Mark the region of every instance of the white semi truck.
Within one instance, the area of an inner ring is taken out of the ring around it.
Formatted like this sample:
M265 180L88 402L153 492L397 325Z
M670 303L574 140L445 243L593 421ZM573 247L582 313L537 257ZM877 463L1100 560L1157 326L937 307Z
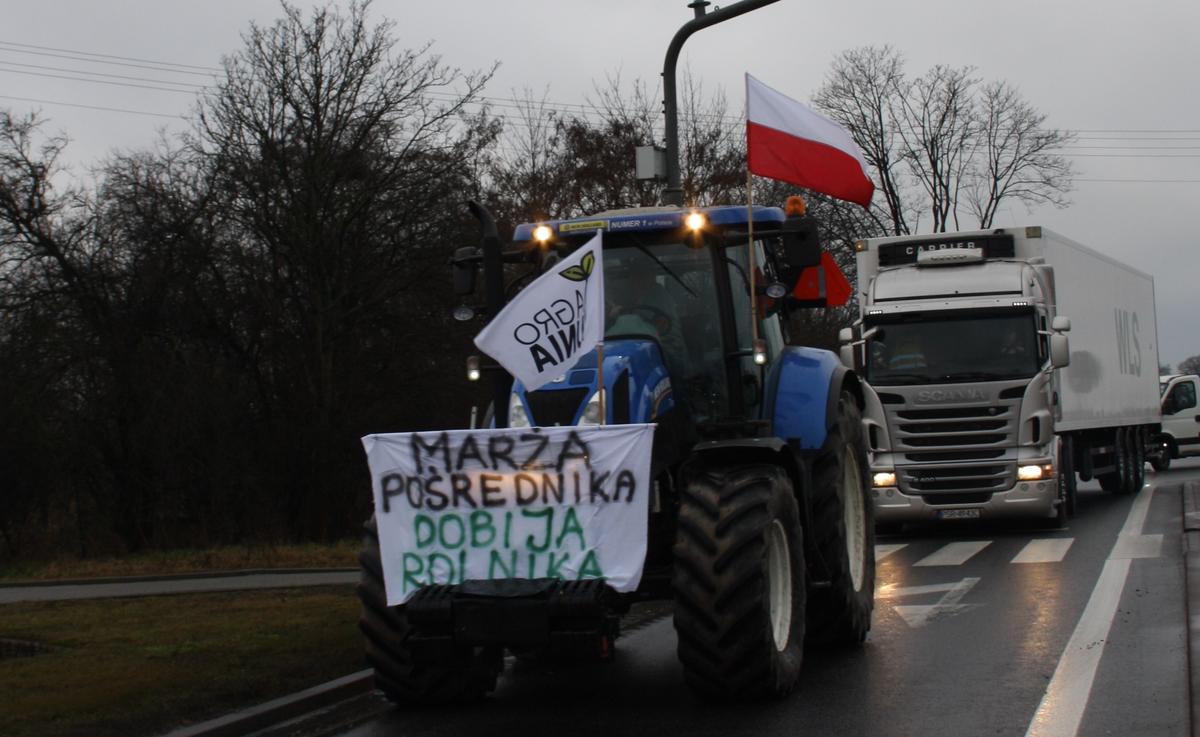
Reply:
M865 412L876 519L881 528L919 520L1016 516L1056 518L1061 525L1074 510L1076 479L1097 479L1105 490L1130 494L1142 488L1147 448L1156 449L1161 425L1154 290L1152 277L1039 226L944 234L875 238L857 244L860 321L842 332L842 361L859 367L872 388Z

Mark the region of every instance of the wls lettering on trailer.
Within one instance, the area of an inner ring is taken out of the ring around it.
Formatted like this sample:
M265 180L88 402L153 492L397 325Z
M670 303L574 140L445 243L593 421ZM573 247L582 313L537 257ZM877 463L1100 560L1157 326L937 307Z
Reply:
M1119 308L1114 308L1114 318L1119 365L1121 374L1140 376L1142 372L1141 346L1139 340L1140 327L1137 313Z
M646 549L650 462L654 425L623 425L591 428L558 427L369 435L362 438L371 472L376 516L389 606L401 604L423 585L456 584L468 580L508 578L604 579L618 591L633 591L639 582Z

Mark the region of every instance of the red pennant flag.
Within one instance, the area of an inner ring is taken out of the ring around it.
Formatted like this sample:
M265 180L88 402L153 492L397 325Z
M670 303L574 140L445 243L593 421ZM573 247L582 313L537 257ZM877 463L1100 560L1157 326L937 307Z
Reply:
M799 300L812 301L824 300L824 306L832 307L846 305L852 294L852 288L847 278L828 252L822 252L820 266L806 268L802 273L793 292L793 297Z

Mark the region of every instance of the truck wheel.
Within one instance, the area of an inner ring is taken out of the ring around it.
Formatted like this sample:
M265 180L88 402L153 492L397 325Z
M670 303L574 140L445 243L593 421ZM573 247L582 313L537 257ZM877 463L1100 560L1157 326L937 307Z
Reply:
M678 653L688 685L702 696L720 699L752 699L782 696L793 688L800 671L803 651L806 595L803 541L797 504L789 478L780 467L765 464L730 467L705 467L692 474L682 489L674 556L674 623L678 636Z
M1152 468L1157 472L1163 472L1169 469L1172 457L1172 450L1170 445L1164 442L1158 447L1154 453L1148 456Z
M1145 441L1139 429L1134 429L1129 434L1131 458L1131 473L1132 477L1130 493L1139 493L1145 484Z
M366 533L363 550L360 554L361 579L357 591L362 607L359 626L364 636L366 660L374 670L375 684L392 703L413 705L455 703L477 700L494 688L499 671L499 658L487 658L481 653L466 654L461 658L432 666L414 662L407 643L411 632L403 606L387 607L376 520L373 516L365 525Z
M1058 462L1058 486L1060 507L1064 507L1064 523L1066 518L1073 517L1076 511L1077 482L1074 464L1074 444L1071 435L1062 435L1060 439Z
M1123 427L1117 429L1118 445L1118 475L1121 482L1117 492L1121 494L1129 494L1136 493L1140 488L1139 475L1136 468L1138 456L1136 452L1137 439L1134 433L1128 428Z
M1106 491L1121 494L1129 493L1132 484L1130 462L1131 462L1129 445L1124 428L1118 428L1115 433L1114 440L1114 471L1101 474L1097 477L1102 489Z
M828 436L825 451L816 459L813 472L813 527L808 531L830 572L830 586L810 591L808 605L808 642L818 646L861 645L870 629L874 602L875 571L873 506L866 487L867 463L860 411L852 395L843 393L839 401L837 421Z

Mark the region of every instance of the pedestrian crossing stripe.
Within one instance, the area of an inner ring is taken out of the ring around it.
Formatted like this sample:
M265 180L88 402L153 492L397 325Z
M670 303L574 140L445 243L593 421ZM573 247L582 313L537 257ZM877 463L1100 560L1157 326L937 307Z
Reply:
M942 567L963 565L992 544L993 540L948 542L911 565L917 567ZM1009 562L1015 564L1058 563L1063 560L1074 542L1074 537L1057 537L1029 540ZM911 543L882 543L875 546L876 562L882 562L904 549L910 547Z
M993 541L986 540L982 541L964 541L948 543L938 550L915 563L914 567L949 566L961 565L990 545Z

